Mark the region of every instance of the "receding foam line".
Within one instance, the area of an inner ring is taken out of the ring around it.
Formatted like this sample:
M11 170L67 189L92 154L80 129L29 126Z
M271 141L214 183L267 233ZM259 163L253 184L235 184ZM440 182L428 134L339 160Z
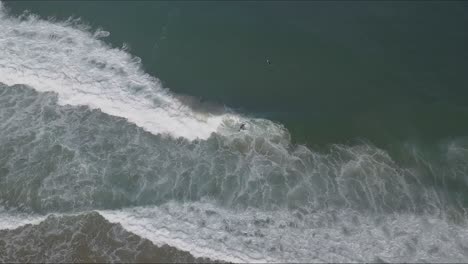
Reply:
M352 210L328 211L318 211L303 218L292 217L288 211L271 211L249 210L238 211L222 209L209 202L180 203L172 202L158 206L129 208L120 210L103 210L97 211L111 223L119 223L125 229L143 238L148 239L158 246L169 245L191 253L194 257L206 257L216 260L257 263L274 262L337 262L454 262L466 262L465 248L468 243L468 230L465 224L455 225L437 217L426 215L400 214L383 215L362 214ZM48 217L0 211L0 230L17 228L26 224L38 224ZM71 214L58 214L61 216L82 214L86 212Z
M150 240L157 245L167 244L189 252L196 257L203 257L234 262L297 262L318 263L330 262L334 263L369 262L466 262L466 256L464 251L468 242L468 231L465 224L460 226L451 224L444 220L428 215L398 214L384 215L361 214L352 210L326 211L317 211L300 219L291 215L288 211L270 211L250 210L240 211L226 210L205 202L181 203L170 202L158 207L139 207L120 210L98 211L110 222L119 223L127 230Z
M236 248L237 244L226 243L221 238L227 234L224 230L218 230L216 226L212 229L208 228L198 228L197 221L206 221L202 219L193 218L188 221L186 220L192 216L189 212L183 220L178 216L187 212L188 206L180 205L173 202L161 207L139 207L130 209L97 211L110 222L116 223L120 223L126 230L148 239L158 246L169 245L191 253L194 257L206 257L215 260L219 260L237 263L256 263L275 262L274 258L263 255L258 252L258 248L248 250L243 247ZM213 208L208 203L204 209ZM194 234L194 229L198 229L198 234ZM200 205L197 202L194 206Z
M218 115L194 112L163 88L158 80L142 71L140 59L132 56L123 49L113 48L99 39L110 34L105 31L97 31L93 34L77 25L76 21L50 22L32 16L22 19L8 16L0 4L0 65L0 82L10 85L23 84L30 86L39 91L52 91L58 94L60 104L85 105L112 115L122 117L154 134L169 134L175 137L182 137L192 140L197 138L204 139L218 131L226 118L240 118L229 114Z

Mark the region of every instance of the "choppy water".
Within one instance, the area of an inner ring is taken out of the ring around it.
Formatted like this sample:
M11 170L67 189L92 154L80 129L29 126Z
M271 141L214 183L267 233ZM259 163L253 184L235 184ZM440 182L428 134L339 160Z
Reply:
M141 61L124 48L116 48L105 42L109 32L87 28L78 20L57 21L42 19L34 15L13 16L2 7L0 11L0 172L0 261L196 261L189 254L166 247L158 251L155 246L169 245L188 252L195 256L228 261L271 262L466 262L468 258L467 202L468 140L463 135L446 138L429 145L405 142L386 150L366 140L351 144L331 144L320 150L294 143L286 127L276 122L206 103L201 104L189 96L178 95L163 87L160 81L143 70ZM245 123L248 130L238 131L240 123ZM98 223L103 235L99 233L92 223Z

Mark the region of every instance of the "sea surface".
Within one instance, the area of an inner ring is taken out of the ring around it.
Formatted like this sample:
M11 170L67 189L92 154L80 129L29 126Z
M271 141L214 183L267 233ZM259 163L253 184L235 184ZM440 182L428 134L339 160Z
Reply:
M202 262L209 260L242 262L468 262L468 12L468 2L459 1L111 1L0 1L0 262Z

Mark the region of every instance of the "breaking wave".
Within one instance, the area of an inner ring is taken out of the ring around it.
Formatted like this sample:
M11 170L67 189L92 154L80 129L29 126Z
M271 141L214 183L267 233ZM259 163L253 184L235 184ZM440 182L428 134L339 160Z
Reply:
M0 247L10 248L0 258L5 261L38 261L47 248L40 241L48 237L42 230L52 228L66 238L94 232L87 221L92 217L118 238L118 245L111 241L94 251L77 247L65 254L54 246L48 254L59 254L42 260L66 262L79 260L126 261L140 260L135 252L141 246L143 251L168 244L189 252L195 256L231 261L270 262L294 261L303 262L407 262L438 261L463 262L467 260L468 237L465 210L467 202L468 142L462 138L441 143L432 154L412 144L402 145L405 160L396 160L385 150L364 142L352 145L333 145L325 152L314 151L304 146L292 144L286 127L268 120L241 116L229 110L219 112L198 111L160 85L159 81L142 70L140 61L125 50L111 47L102 40L109 32L98 30L93 33L75 20L60 22L45 21L31 14L16 18L0 10L0 101L0 199L2 226ZM18 246L28 237L32 238L31 259L22 259ZM239 123L247 123L247 130L239 130ZM112 252L105 258L97 252ZM197 261L184 254L186 261ZM78 244L86 243L77 238Z

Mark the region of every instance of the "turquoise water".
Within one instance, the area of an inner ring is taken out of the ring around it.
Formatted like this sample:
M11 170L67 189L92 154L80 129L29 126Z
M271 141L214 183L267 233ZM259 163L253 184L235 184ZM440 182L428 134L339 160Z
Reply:
M97 1L15 1L3 3L0 20L0 214L5 229L42 221L49 213L58 214L66 226L69 213L77 214L86 224L93 209L109 221L159 246L167 244L189 252L195 256L238 262L351 262L467 262L468 231L466 222L468 158L468 121L467 84L468 60L467 5L463 2L291 2ZM58 253L48 260L70 261L72 253L87 259L93 256L74 247L71 253ZM0 256L5 261L20 259L21 251L17 251ZM137 251L131 241L126 243L129 256L134 256ZM30 251L38 256L48 248L36 246ZM241 123L246 123L247 131L238 130Z

